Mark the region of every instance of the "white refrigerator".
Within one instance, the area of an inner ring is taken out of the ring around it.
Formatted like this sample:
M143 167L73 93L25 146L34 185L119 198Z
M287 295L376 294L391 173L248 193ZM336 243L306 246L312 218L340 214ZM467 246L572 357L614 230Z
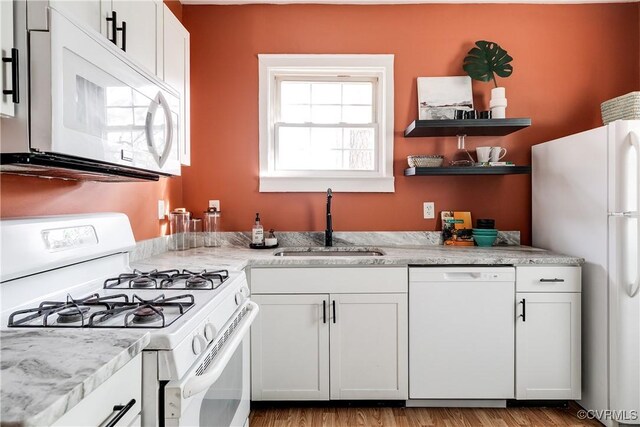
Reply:
M613 122L606 126L536 145L532 149L532 241L534 246L584 258L582 302L582 385L582 400L578 402L585 409L604 412L594 412L606 426L629 425L640 425L640 273L639 266L640 134L640 120Z

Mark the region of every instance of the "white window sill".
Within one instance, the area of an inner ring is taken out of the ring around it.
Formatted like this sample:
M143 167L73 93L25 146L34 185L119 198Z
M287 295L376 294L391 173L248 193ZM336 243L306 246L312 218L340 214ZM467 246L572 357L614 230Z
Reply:
M304 177L260 177L260 192L325 192L329 188L336 192L369 192L394 193L394 177L356 178L326 178Z

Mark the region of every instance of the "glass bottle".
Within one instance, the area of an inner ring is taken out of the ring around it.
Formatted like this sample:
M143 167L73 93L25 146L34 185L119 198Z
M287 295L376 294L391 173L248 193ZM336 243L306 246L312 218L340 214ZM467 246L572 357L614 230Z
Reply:
M221 244L220 225L221 219L221 211L219 211L214 207L213 207L204 212L204 228L205 232L204 237L204 245L207 247L219 247Z

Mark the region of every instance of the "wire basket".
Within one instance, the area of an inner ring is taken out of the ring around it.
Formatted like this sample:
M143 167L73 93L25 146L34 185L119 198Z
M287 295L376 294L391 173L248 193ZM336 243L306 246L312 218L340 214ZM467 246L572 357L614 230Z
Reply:
M407 157L409 167L413 168L414 167L439 167L443 164L444 156L440 155L412 155Z
M601 105L602 118L605 125L616 120L640 120L640 91L636 91L612 99L604 102Z

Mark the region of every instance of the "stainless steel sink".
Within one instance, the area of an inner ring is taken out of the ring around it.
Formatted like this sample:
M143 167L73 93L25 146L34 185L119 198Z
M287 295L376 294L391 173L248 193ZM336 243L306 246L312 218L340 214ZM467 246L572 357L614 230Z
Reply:
M384 252L379 249L375 248L345 247L330 247L326 248L322 247L311 247L307 248L297 248L283 249L275 253L274 256L315 257L321 257L325 256L330 257L340 256L341 257L360 257L383 256Z

